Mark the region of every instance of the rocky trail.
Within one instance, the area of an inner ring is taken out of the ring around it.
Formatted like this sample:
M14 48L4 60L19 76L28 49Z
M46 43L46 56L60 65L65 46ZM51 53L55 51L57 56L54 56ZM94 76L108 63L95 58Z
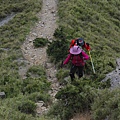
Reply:
M24 57L27 61L28 63L26 67L27 68L21 68L19 71L20 76L24 79L25 79L26 75L26 73L29 67L35 65L41 65L46 68L47 79L52 83L51 86L52 90L50 91L49 92L53 99L54 102L55 100L55 96L59 89L59 83L57 82L56 73L57 71L55 67L56 66L51 63L50 63L47 55L46 52L47 47L38 48L34 48L33 44L33 40L36 38L47 38L51 43L52 41L54 32L57 27L56 20L57 22L57 1L55 0L43 0L42 9L43 10L39 13L37 15L39 19L38 23L36 23L35 27L31 30L30 34L27 36L25 41L21 47L22 52ZM46 111L48 108L45 107L43 101L38 101L40 102L36 104L38 105L37 112L39 115Z

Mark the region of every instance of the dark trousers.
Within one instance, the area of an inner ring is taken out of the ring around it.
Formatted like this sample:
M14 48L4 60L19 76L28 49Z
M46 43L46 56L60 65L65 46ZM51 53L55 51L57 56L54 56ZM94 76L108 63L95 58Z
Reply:
M70 76L72 81L73 81L75 77L75 73L77 73L77 74L80 79L83 75L83 72L84 66L76 66L72 64L70 71Z

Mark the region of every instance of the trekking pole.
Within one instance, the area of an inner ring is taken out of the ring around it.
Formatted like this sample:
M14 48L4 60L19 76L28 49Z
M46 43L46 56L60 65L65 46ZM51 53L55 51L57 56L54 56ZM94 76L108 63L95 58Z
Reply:
M92 66L93 71L95 75L95 71L92 58L90 52L90 51L89 49L89 54Z

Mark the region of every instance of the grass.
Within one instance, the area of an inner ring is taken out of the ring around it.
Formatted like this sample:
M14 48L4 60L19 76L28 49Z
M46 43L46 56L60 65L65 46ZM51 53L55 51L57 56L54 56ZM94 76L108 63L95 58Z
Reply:
M119 26L120 27L119 7L118 6L120 2L116 0L114 1L110 0L110 1L97 1L93 0L91 1L85 0L86 1L76 0L78 1L72 0L68 1L68 0L65 1L61 0L58 5L59 7L58 13L59 15L59 26L63 28L63 32L65 39L66 39L70 42L72 39L76 38L81 37L85 39L85 41L89 43L91 47L91 56L92 56L96 72L97 75L101 74L103 75L115 69L116 65L116 60L120 55L120 44L119 40L120 32ZM92 71L92 69L89 70ZM92 74L92 72L89 73Z
M58 62L62 61L63 57L65 59L67 55L64 54L66 49L62 50L63 46L68 46L68 50L69 48L69 44L72 39L80 37L84 38L84 40L90 44L91 48L91 54L95 68L97 74L93 74L91 63L90 61L87 61L87 65L85 69L85 79L86 79L88 83L84 84L89 86L87 87L89 88L93 87L88 82L91 81L97 85L104 78L106 74L110 72L116 68L116 59L120 57L120 43L119 39L120 33L120 14L119 9L120 2L117 0L104 0L98 1L94 0L88 1L90 0L60 0L58 4L58 10L59 20L58 22L59 26L54 35L56 37L56 41L52 43L50 47L48 49L48 53L54 45L54 49L52 49L52 53L49 54L55 62L58 61ZM55 107L55 109L51 110L55 116L57 115L61 117L60 118L68 120L67 119L67 117L71 117L69 116L75 113L70 111L71 108L74 109L76 110L76 105L72 104L71 103L72 107L68 106L70 109L68 111L67 107L63 108L66 104L62 106L63 101L67 101L66 103L71 100L73 100L72 95L67 96L66 99L62 96L66 95L62 92L67 89L63 88L65 89L58 91L62 94L59 99L58 106ZM97 111L99 104L101 104L100 98L98 98L99 103L92 101L94 105L96 105L93 112L94 114L94 118L97 120L104 116L104 119L109 114L111 118L109 119L119 119L119 108L118 108L116 113L116 107L113 107L113 112L111 116L105 108L105 106L103 106ZM61 44L59 51L59 52L56 56L56 51L57 47L54 43L58 41L59 43L60 39L62 44L64 45ZM59 72L57 77L62 81L65 78L62 78L63 73ZM109 91L108 98L112 100L112 92ZM103 84L104 88L99 87L95 89L104 89L108 86L104 85ZM80 92L84 97L85 93L83 90ZM110 105L114 104L114 101L110 101ZM93 90L95 94L98 95L98 93ZM89 90L88 92L89 96L91 93ZM79 94L78 93L75 99L76 100ZM104 90L103 91L101 90L100 93L102 94ZM119 94L117 94L117 98L119 98ZM102 112L103 109L106 113ZM61 57L61 54L65 56ZM67 112L72 112L69 114ZM82 80L84 81L84 77ZM106 103L102 101L104 104ZM58 111L56 111L56 107ZM67 93L69 90L68 88ZM86 101L88 103L85 99L84 102ZM85 89L84 86L83 89ZM76 103L79 104L79 102ZM112 108L109 109L112 110ZM80 89L79 87L78 90ZM59 105L59 110L58 108Z
M47 46L48 40L44 38L37 38L33 41L33 45L37 48L40 47L44 47L46 44Z
M34 112L35 108L35 104L33 104L39 100L43 100L47 106L50 101L50 96L45 92L49 90L50 84L46 80L44 69L40 67L34 66L28 70L27 75L28 78L22 81L18 73L18 68L25 64L19 62L19 59L24 59L21 52L20 47L23 43L30 30L38 19L36 16L36 13L41 10L42 0L5 0L1 1L0 8L0 19L4 18L13 12L16 14L15 17L6 24L0 28L0 87L0 91L5 91L7 99L0 99L0 119L37 120L44 120L48 119L44 117L38 118L31 114L26 114L26 110L30 109ZM81 86L86 92L88 95L90 91L87 91L90 89L96 94L90 87L87 83L90 79L91 80L95 81L90 84L98 84L95 82L103 79L107 73L115 69L116 65L115 63L116 59L120 56L120 44L119 40L120 32L120 14L119 10L120 2L117 0L103 0L99 1L93 0L90 1L86 0L60 0L58 3L58 11L59 19L58 24L59 26L54 35L59 41L57 45L55 45L56 41L53 43L54 47L50 47L53 54L56 46L57 46L57 51L55 52L54 59L57 54L57 59L61 60L60 56L64 58L66 57L65 55L67 47L72 39L79 37L85 38L85 41L89 43L91 47L91 53L96 71L96 75L93 75L92 69L90 61L87 62L86 72L89 78L88 77L85 84L86 88ZM60 119L60 114L63 119L64 116L69 117L69 111L72 117L72 110L75 110L75 108L71 102L71 96L68 96L67 99L72 107L69 106L71 111L63 109L66 106L57 109L58 115L58 119ZM98 103L94 103L93 109L94 113L94 118L99 118L100 116L96 113L102 110L97 111L98 106L101 101L98 101ZM76 92L80 89L75 86L70 85L70 89L69 93L70 95L75 92L73 88L75 88ZM57 75L61 82L63 82L63 76L61 76L61 71ZM86 99L84 92L78 93ZM112 118L117 116L113 110ZM104 99L109 103L112 105L112 101ZM62 46L62 42L60 42L64 40L64 46ZM63 74L66 77L67 72ZM87 96L89 100L91 96ZM112 106L112 110L116 107ZM120 111L117 111L118 116ZM112 98L110 94L107 95ZM65 104L66 102L65 98L64 100ZM84 83L84 78L82 82ZM79 107L77 103L75 104ZM52 52L48 50L50 53ZM105 117L103 113L104 119ZM103 110L107 111L106 109ZM78 96L78 94L75 95ZM119 93L118 96L119 99ZM104 101L101 102L104 103ZM87 101L88 106L89 105Z
M34 115L36 107L35 102L39 101L40 100L44 101L46 105L46 107L51 100L50 97L46 92L50 89L50 83L46 81L48 80L46 78L46 74L44 70L41 66L34 66L28 70L28 76L23 82L20 77L18 71L19 67L21 67L25 65L23 56L20 48L30 31L30 29L36 24L34 23L38 21L38 19L36 15L41 9L42 4L42 0L14 0L8 1L10 0L3 0L5 1L1 1L0 8L0 16L1 20L9 15L9 14L14 13L16 14L15 17L6 24L0 27L0 79L0 92L4 91L6 95L6 99L0 99L0 111L1 111L0 115L0 119L29 120L35 120L39 119L35 116ZM40 119L45 120L44 116L43 118L38 118Z

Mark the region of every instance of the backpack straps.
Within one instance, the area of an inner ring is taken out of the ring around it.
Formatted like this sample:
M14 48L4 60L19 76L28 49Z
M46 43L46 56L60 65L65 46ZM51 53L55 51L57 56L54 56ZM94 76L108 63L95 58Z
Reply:
M79 54L78 55L79 55L82 60L83 58L82 52ZM71 54L71 61L75 55L76 56L77 55L72 54Z
M81 59L83 59L83 57L82 52L79 54Z

